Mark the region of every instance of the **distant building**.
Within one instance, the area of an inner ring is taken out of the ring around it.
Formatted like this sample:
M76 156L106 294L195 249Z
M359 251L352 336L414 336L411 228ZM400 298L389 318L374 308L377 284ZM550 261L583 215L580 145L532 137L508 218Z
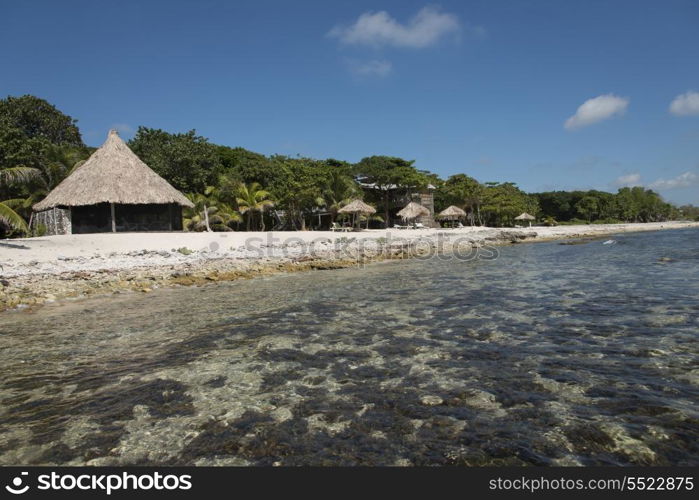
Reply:
M119 136L115 130L111 130L106 141L85 163L78 167L40 202L34 205L33 227L45 226L47 234L66 234L141 231L182 231L182 207L193 207L192 203L182 194L140 160Z

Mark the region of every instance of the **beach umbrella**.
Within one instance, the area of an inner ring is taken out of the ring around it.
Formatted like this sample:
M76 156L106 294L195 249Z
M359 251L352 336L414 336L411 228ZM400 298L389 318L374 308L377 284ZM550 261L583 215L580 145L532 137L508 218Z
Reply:
M352 214L356 224L357 214L364 214L368 215L376 213L376 209L360 200L356 199L351 202L338 210L338 213L343 213ZM368 225L368 219L367 221L367 227Z
M457 207L452 205L438 214L436 218L443 220L449 220L453 221L463 217L466 217L467 215L465 211Z
M518 221L522 221L524 220L529 221L529 225L531 228L531 221L535 220L535 217L525 212L514 218Z
M411 202L396 214L404 220L413 220L421 216L431 216L430 211L425 207L415 202Z

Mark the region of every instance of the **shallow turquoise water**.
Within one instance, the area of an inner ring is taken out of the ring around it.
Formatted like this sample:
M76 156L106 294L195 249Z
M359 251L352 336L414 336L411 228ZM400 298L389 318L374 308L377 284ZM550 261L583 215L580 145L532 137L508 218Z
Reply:
M501 248L499 259L466 262L440 259L389 262L361 268L293 274L238 282L90 299L0 315L0 464L8 464L399 464L615 464L699 464L699 230L681 230L617 236L611 246L596 240L581 245L529 244Z

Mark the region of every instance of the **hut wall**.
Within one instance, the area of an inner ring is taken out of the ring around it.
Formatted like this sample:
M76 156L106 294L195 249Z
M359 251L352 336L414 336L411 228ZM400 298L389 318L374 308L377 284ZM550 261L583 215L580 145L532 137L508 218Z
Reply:
M43 226L46 235L54 235L71 234L72 230L72 216L70 208L54 208L34 213L32 220L32 230L37 231Z
M94 204L96 205L78 206L72 208L73 233L78 234L91 233L112 232L111 221L111 212L109 203Z
M116 227L117 232L146 231L161 231L182 230L181 209L177 204L176 208L171 205L165 204L142 204L138 205L115 205Z
M182 230L182 210L180 205L174 204L141 204L137 205L121 204L116 204L114 208L116 223L116 232L155 231L161 231ZM77 207L73 207L73 234L88 233L112 232L111 206L107 203Z

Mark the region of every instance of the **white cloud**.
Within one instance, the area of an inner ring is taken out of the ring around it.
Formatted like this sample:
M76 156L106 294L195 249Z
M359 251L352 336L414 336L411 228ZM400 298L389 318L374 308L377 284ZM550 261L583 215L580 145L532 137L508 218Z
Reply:
M691 171L687 171L671 179L659 179L648 185L649 188L657 190L667 190L690 187L695 185L699 185L699 175Z
M678 95L671 103L669 108L669 112L677 116L699 115L699 92L691 91L686 92L686 93Z
M616 179L613 183L614 186L619 188L624 187L629 187L642 186L641 179L641 175L638 173L633 173L629 174L623 175Z
M371 77L376 77L383 78L389 75L392 71L392 62L385 60L358 61L353 60L348 62L350 70L354 76L362 78Z
M372 12L366 12L360 15L356 22L349 26L336 26L327 34L348 45L389 46L413 48L423 48L437 43L441 37L451 34L456 34L461 30L458 18L453 14L445 13L433 6L427 6L422 9L412 18L406 24L402 24L392 17L386 11ZM471 30L475 36L484 36L484 28L476 27Z
M619 97L612 94L605 94L590 99L584 102L577 110L575 114L566 120L564 127L570 130L584 127L610 118L616 115L620 115L624 114L628 106L629 102L628 98Z

